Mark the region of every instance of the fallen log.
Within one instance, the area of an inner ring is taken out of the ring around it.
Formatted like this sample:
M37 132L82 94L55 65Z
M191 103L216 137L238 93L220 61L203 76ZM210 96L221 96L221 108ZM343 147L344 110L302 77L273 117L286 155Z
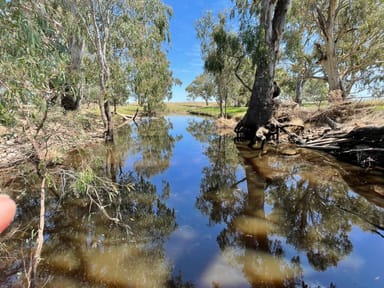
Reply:
M116 115L118 115L123 118L123 119L127 121L132 119L134 121L138 114L138 108L133 116L129 115L125 115L118 112L116 112Z

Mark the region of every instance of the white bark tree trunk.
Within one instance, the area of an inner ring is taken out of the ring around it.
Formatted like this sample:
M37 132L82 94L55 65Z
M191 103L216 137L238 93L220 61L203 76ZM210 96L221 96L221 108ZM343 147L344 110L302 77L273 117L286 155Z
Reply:
M110 105L109 100L107 96L107 89L106 84L109 79L109 69L107 63L107 59L106 54L107 44L109 36L110 14L108 9L102 20L102 32L96 20L96 13L93 0L89 0L91 11L92 22L94 31L94 41L97 54L98 63L99 67L99 80L100 92L99 96L98 103L105 129L106 127L105 136L107 141L114 141L113 120L111 113ZM98 1L99 11L102 4Z

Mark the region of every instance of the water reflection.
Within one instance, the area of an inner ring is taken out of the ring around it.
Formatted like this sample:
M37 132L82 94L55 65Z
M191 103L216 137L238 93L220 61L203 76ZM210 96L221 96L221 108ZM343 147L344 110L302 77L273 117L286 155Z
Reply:
M52 173L58 187L65 182L65 190L61 192L52 185L47 200L45 240L37 287L384 287L384 271L379 264L384 256L384 221L383 198L380 192L384 188L383 175L369 172L336 162L324 154L303 150L287 153L291 147L268 147L266 153L251 150L246 146L235 146L231 136L216 135L213 121L194 117L169 117L142 121L138 126L128 126L118 131L117 144L113 146L97 145L76 151L64 162L65 166L83 173L91 166L98 176L110 179L116 190L111 201L101 185L98 191L107 214L121 220L117 223L109 220L86 196L75 189L70 179L59 173ZM7 242L7 254L1 254L0 269L0 287L23 286L22 276L33 246L31 238L38 221L38 188L31 170L25 170L17 181L17 177L5 188L18 194L18 210L15 225L21 227L11 242Z
M252 170L250 166L246 166L247 192L237 188L237 170L239 162L237 153L232 140L227 136L216 135L209 129L214 129L212 122L208 121L190 123L188 129L197 139L208 143L204 152L211 164L204 168L200 188L200 194L197 199L196 206L203 213L209 217L211 223L225 223L227 227L218 235L217 241L222 250L224 255L234 260L232 264L240 268L234 271L226 265L221 265L222 274L233 274L224 280L217 274L220 270L216 264L208 278L217 286L228 285L236 288L241 282L233 283L234 279L241 279L245 277L252 287L289 287L297 274L296 265L286 261L281 257L282 249L281 244L277 241L269 240L268 235L273 229L273 223L268 223L264 212L265 186L265 181Z
M141 175L145 177L150 177L158 174L166 170L169 166L169 161L172 156L173 150L176 142L183 138L180 135L174 136L169 133L173 126L172 122L165 118L158 118L156 119L143 119L137 127L134 149L131 153L140 154L141 158L134 163L135 170Z
M204 168L196 207L205 215L209 216L210 223L225 223L226 227L218 234L217 241L222 250L222 255L228 255L228 251L234 251L223 266L223 258L219 257L219 263L212 266L208 279L213 283L236 287L241 284L240 280L236 285L229 280L221 279L216 273L231 275L230 279L240 279L242 273L252 287L294 287L304 285L311 285L311 281L305 272L307 262L317 271L325 271L335 267L353 251L353 244L350 238L351 231L355 225L366 231L373 231L382 237L384 213L382 209L353 191L345 180L352 179L357 180L352 176L354 168L333 162L328 156L303 150L288 156L280 149L271 149L266 153L258 153L240 145L239 149L245 161L244 167L247 181L247 189L241 192L236 185L236 161L232 162L230 144L226 145L225 137L211 134L209 120L196 123L191 122L188 129L198 140L209 144L204 152L210 160L210 165ZM357 175L365 178L365 186L356 191L363 193L376 203L383 203L380 196L372 197L370 192L374 186L376 191L382 189L383 177L372 177L372 173L359 170ZM335 287L338 279L330 279L323 284L328 287ZM344 279L337 284L344 286L349 280ZM368 287L379 285L370 279ZM233 270L233 266L240 267L242 272L238 269ZM379 280L381 276L376 276L375 281ZM292 253L292 246L296 252Z
M381 208L373 205L364 198L352 192L341 175L346 174L345 170L339 170L329 163L327 158L320 154L316 156L325 161L316 161L316 168L322 173L314 174L313 165L313 154L308 155L303 150L300 158L296 157L281 157L278 151L268 151L268 156L249 151L246 147L239 147L246 162L247 186L248 196L240 216L234 218L233 222L228 225L228 229L223 230L220 240L225 239L221 247L232 246L243 247L245 255L255 255L255 260L239 260L243 268L244 273L254 287L291 287L305 282L305 277L303 273L302 262L308 261L315 270L325 271L332 266L336 266L353 251L353 246L350 236L354 224L365 230L371 230L382 236L384 214ZM290 262L285 253L288 244L296 248L297 254L292 254ZM269 271L268 277L264 277L262 273L256 273L262 267L267 267L265 271ZM306 260L302 259L304 255L301 251L305 252ZM280 258L284 255L285 261ZM333 287L332 280L329 285ZM267 214L264 209L269 209ZM346 282L341 282L343 287ZM257 263L256 267L251 263ZM285 243L280 240L284 239Z
M232 137L227 135L225 136L215 134L215 124L210 120L206 119L202 121L190 121L187 130L198 140L207 144L203 152L209 161L209 165L202 168L202 178L200 184L200 193L196 201L196 207L205 215L209 216L209 219L212 224L224 222L234 213L237 206L240 207L242 194L238 193L236 184L237 180L237 171L239 163L239 159L238 154L234 146Z

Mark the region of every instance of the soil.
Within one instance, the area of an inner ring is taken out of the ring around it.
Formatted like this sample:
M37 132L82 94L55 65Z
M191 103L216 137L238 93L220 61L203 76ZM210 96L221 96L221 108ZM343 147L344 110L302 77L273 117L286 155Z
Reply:
M300 126L304 125L304 137L314 137L325 132L323 131L331 129L327 120L330 119L338 124L340 129L352 130L357 127L374 126L379 127L384 126L384 110L377 110L375 105L371 103L353 102L347 102L340 105L319 109L315 108L305 108L289 105L286 106L282 105L275 114L275 118L280 119L284 119L283 123L287 124L290 123L294 126L300 127ZM241 119L219 119L216 123L217 127L221 133L227 133L232 132L237 123Z

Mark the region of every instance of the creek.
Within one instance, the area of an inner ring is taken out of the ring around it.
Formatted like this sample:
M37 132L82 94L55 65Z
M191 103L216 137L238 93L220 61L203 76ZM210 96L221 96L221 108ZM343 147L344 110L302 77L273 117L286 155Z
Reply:
M66 184L73 192L49 193L46 203L46 224L42 257L38 270L38 287L370 287L384 287L384 176L381 172L365 170L339 162L327 155L309 150L268 147L265 152L249 150L245 145L235 146L232 136L218 136L213 120L192 116L171 116L163 118L142 120L136 125L128 125L118 130L117 143L113 146L100 144L73 151L62 165L83 173L91 166L101 180L104 176L117 184L114 196L102 196L102 187L95 190L100 198L112 198L104 213L72 184ZM9 189L18 203L17 215L13 224L18 230L10 241L6 241L6 251L0 249L0 287L19 287L36 235L39 211L39 188L34 182L33 172L23 171L22 175L2 189ZM105 215L121 219L117 224ZM68 180L60 175L61 184Z

